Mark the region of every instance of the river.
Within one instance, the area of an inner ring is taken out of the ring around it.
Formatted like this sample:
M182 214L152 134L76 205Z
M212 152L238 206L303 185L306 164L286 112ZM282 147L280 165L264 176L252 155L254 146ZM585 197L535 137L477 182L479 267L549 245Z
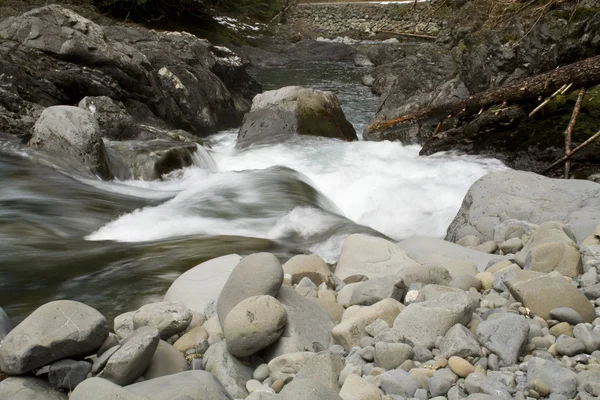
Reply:
M199 149L194 166L172 173L161 181L101 181L82 171L77 164L28 149L10 138L0 138L0 304L16 323L41 304L54 299L71 299L85 302L110 317L135 309L143 303L160 299L172 281L182 272L207 259L234 252L243 255L259 251L271 251L283 261L296 253L315 252L331 263L337 259L344 237L351 233L362 232L398 240L415 235L442 237L470 185L486 173L506 168L498 160L448 154L418 157L419 147L389 142L344 142L328 139L308 138L240 151L235 150L236 130L219 133L208 138L211 150ZM366 70L341 64L320 63L255 69L253 73L263 84L266 90L288 85L298 85L333 91L338 95L348 118L359 134L377 110L378 99L358 82Z

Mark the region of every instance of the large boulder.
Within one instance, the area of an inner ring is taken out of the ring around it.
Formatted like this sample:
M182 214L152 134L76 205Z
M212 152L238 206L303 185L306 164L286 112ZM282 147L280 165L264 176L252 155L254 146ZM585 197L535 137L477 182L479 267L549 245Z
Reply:
M222 326L228 313L240 302L252 296L265 295L276 297L279 290L283 282L283 270L281 265L277 258L272 254L268 253L256 253L243 258L231 273L222 289L217 301L217 312L219 320Z
M250 101L260 90L260 85L246 73L246 65L240 58L224 47L213 46L208 42L188 33L174 32L161 32L131 25L103 27L59 5L51 5L34 9L22 15L8 18L0 23L0 39L6 44L0 47L1 70L11 72L0 77L0 81L15 98L15 106L11 107L11 117L6 121L9 128L16 119L21 129L27 129L30 122L21 120L19 112L41 105L45 107L60 104L76 104L86 96L105 96L123 104L128 114L138 122L160 127L168 126L183 129L205 135L218 129L236 125L250 108Z
M45 380L34 377L10 377L0 382L0 398L4 400L67 400L68 398L66 394L55 390Z
M339 396L337 390L333 389L314 379L307 379L299 378L293 380L290 384L286 385L280 393L278 397L287 400L343 400Z
M162 340L160 340L156 350L153 355L148 366L143 374L143 378L146 380L158 378L164 376L171 375L186 371L188 367L187 363L182 353L166 342Z
M480 323L477 328L476 335L479 342L488 349L497 355L504 366L510 366L516 364L527 343L530 328L526 319L521 316L507 313L507 315L500 317L487 320Z
M192 370L194 371L186 371L176 374L149 380L124 387L127 391L136 395L155 400L187 399L196 400L231 400L232 398L227 392L219 380L209 373L204 371Z
M245 385L248 380L252 379L254 369L252 365L240 360L228 352L225 341L221 341L209 347L208 351L204 354L203 361L204 370L214 375L221 383L232 397L236 398L244 398L249 395Z
M376 278L381 278L396 274L406 267L420 266L421 265L409 257L404 250L394 243L384 239L360 234L352 234L345 239L335 271L335 275L341 279L358 274L367 276L371 279Z
M31 146L58 153L66 154L78 160L87 166L95 173L104 179L113 178L109 166L108 158L98 123L90 112L77 107L67 106L53 106L44 110L34 126L29 144Z
M2 342L8 333L11 331L12 327L10 320L8 316L5 311L1 308L0 309L0 342Z
M169 288L164 298L165 301L178 301L184 304L192 310L211 316L216 312L216 302L229 276L233 270L242 259L238 254L231 254L209 260L185 272L177 278Z
M595 182L579 180L550 179L534 173L515 171L489 173L474 183L466 194L460 209L447 231L446 240L454 242L467 235L476 235L483 241L494 240L494 227L509 219L515 219L538 224L548 221L560 221L569 225L579 243L588 237L600 222L600 186Z
M238 135L237 148L245 148L254 144L260 144L277 143L292 138L297 135L316 136L334 138L348 141L357 140L356 132L351 124L346 119L336 95L331 92L303 88L295 86L291 86L259 94L254 98L251 111L245 115Z
M48 303L37 309L6 336L0 348L0 369L6 373L12 375L22 374L60 359L72 357L83 357L94 353L105 341L109 333L106 318L96 310L84 304L68 300L61 300Z

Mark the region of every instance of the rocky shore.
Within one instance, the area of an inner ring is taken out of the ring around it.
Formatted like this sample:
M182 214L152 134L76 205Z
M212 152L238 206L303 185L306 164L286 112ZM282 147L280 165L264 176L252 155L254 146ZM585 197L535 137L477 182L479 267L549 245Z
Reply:
M84 304L63 299L42 305L12 330L7 314L0 312L0 368L5 377L0 383L0 398L9 400L54 399L298 399L388 400L399 399L439 400L478 399L593 399L600 395L600 219L597 183L553 180L533 174L513 171L489 174L472 186L445 240L417 237L397 243L357 233L346 237L338 261L331 266L315 255L299 255L283 261L268 253L256 253L243 258L235 254L215 258L190 269L174 281L161 302L147 304L108 321L99 312ZM564 208L570 202L567 193L581 197L582 207Z

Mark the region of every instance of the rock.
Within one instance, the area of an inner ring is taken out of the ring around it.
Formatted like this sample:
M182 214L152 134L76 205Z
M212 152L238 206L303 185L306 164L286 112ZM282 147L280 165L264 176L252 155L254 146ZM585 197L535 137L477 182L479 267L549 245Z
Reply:
M481 243L479 237L472 235L468 235L461 238L457 241L456 240L456 244L466 247L475 247L480 245Z
M502 399L513 399L505 384L485 375L480 374L476 372L469 375L465 380L464 385L468 393L472 395L479 393L483 393L489 395Z
M379 390L375 384L355 374L350 374L346 378L342 387L338 395L344 400L381 400L382 396Z
M367 326L365 328L365 332L369 335L373 337L377 336L380 333L385 330L389 329L390 327L387 322L381 319L378 319L373 322Z
M48 375L48 379L52 387L56 389L65 389L70 392L78 385L87 378L88 373L91 371L92 365L88 362L63 359L55 362L51 364Z
M91 113L95 118L100 128L103 137L114 140L126 140L136 138L140 132L141 128L137 126L133 118L129 113L123 103L114 100L107 96L86 96L79 102L78 107Z
M281 391L278 396L278 398L289 400L341 400L336 390L330 388L317 381L309 379L294 379L291 383L287 384Z
M282 354L303 351L320 351L329 348L333 341L331 334L334 324L328 313L319 306L299 295L293 288L286 286L282 286L277 296L277 300L282 304L286 311L287 315L287 322L283 332L279 340L263 352L264 360L268 361Z
M135 314L135 310L131 312L128 312L118 315L114 320L113 324L115 333L120 340L125 339L131 335L134 330L133 323L133 315Z
M471 319L473 311L471 302L467 296L461 293L449 293L423 302L410 304L407 308L402 311L395 320L393 326L398 332L405 342L415 346L421 346L429 348L433 347L438 336L444 336L452 326L458 323L467 324Z
M29 145L38 148L42 148L49 151L68 155L78 160L90 168L92 172L104 179L112 179L108 162L108 158L99 126L92 114L79 108L70 106L53 106L44 110L37 121L33 129Z
M396 274L396 278L401 278L406 286L414 283L418 283L426 285L434 284L437 285L446 285L451 281L452 277L446 268L438 265L423 265L421 266L408 266L404 268Z
M495 260L502 260L503 256L492 255L469 249L453 243L440 239L419 236L404 240L398 243L398 246L407 252L408 256L421 263L425 263L431 260L431 255L441 256L461 263L466 262L474 264L479 271L483 271L489 263Z
M577 391L577 383L576 374L570 370L560 366L556 363L535 357L527 363L527 381L529 388L533 387L534 382L539 381L543 382L549 389L551 393L555 393L563 395L569 398L574 398Z
M499 244L498 247L503 253L508 254L514 254L521 250L523 248L523 244L521 238L519 237L513 237Z
M427 380L427 385L431 396L445 396L456 382L459 378L448 368L443 368L434 372L433 376Z
M380 387L386 395L400 395L409 398L414 396L415 392L419 386L417 379L404 370L397 370L388 371L380 375Z
M498 356L505 366L516 364L520 355L523 351L527 342L530 326L524 318L515 314L507 314L504 316L480 322L477 328L476 337L481 344Z
M108 327L106 319L96 310L82 303L66 300L60 300L48 303L38 308L8 334L4 339L0 348L0 369L6 373L12 375L22 374L60 359L64 358L86 356L96 351L108 336Z
M352 305L363 305L368 306L386 298L391 298L399 301L403 300L406 290L406 286L403 279L399 277L393 278L382 278L370 279L364 282L354 283L348 284L341 289L338 293L337 302L346 308Z
M450 281L448 285L452 287L458 288L464 291L469 291L469 289L474 288L476 291L480 291L482 286L481 281L473 275L460 275L455 277Z
M582 261L578 250L567 244L556 242L552 242L539 245L531 249L527 255L525 263L524 269L548 273L553 271L557 271L566 276L575 277L583 273Z
M5 311L1 308L0 309L0 343L3 341L7 334L11 331L12 327L10 320L8 316Z
M407 360L413 359L414 354L413 349L409 345L402 343L393 343L377 342L375 345L375 363L380 367L390 370L398 367Z
M194 159L200 158L206 150L199 148L195 142L185 143L174 141L161 140L143 141L127 141L113 142L105 140L104 142L108 156L111 171L118 180L126 180L139 179L148 181L161 179L170 172L194 165ZM202 158L210 160L205 167L209 169L214 168L214 161L209 156Z
M197 326L180 337L173 345L174 348L183 353L190 349L195 348L199 342L200 343L205 340L208 340L209 334L203 326Z
M216 301L232 271L242 259L238 254L231 254L209 260L187 271L178 277L169 288L164 298L165 301L178 301L184 304L193 311L204 313L206 309L213 310L213 313L205 313L208 318L216 312Z
M576 311L571 308L567 307L558 307L550 310L550 317L561 322L566 322L571 325L575 325L580 324L584 322L581 316Z
M267 347L279 339L285 326L287 318L287 314L285 309L278 300L271 296L254 296L246 299L239 303L227 314L223 328L228 349L230 353L237 357L247 357Z
M600 335L596 334L592 328L585 324L581 323L576 325L573 329L573 335L584 343L586 353L590 354L595 351L600 349Z
M108 360L104 369L97 376L103 378L122 386L130 384L142 375L150 363L153 356L158 346L160 334L156 328L147 326L137 329L123 342L121 346Z
M324 310L325 310L335 324L341 322L345 309L345 308L336 302L334 302L320 298L307 297L307 299L316 304Z
M550 310L561 307L568 307L576 311L587 322L592 322L595 318L594 308L589 302L586 297L566 280L562 278L554 278L547 275L537 275L529 276L525 273L516 278L505 282L512 296L535 314L545 319L550 319ZM560 293L560 296L556 296L555 293Z
M229 311L243 300L253 296L264 295L268 295L276 297L283 281L283 270L277 258L273 255L269 253L256 253L243 258L231 273L222 289L217 302L217 313L222 326Z
M148 326L158 329L162 339L167 339L176 334L185 330L191 321L192 317L192 312L184 304L177 302L172 302L162 301L164 302L153 303L142 306L138 311L134 313L132 317L134 329L137 329L141 327Z
M317 381L324 385L334 389L336 392L340 390L339 383L339 377L344 365L341 357L334 355L329 352L322 352L309 359L297 373L295 379L309 379Z
M109 335L98 350L96 354L99 357L106 351L111 348L119 345L119 340L117 335L113 333L109 333Z
M245 148L251 145L273 143L292 138L297 135L308 136L317 136L340 139L347 141L357 140L356 132L344 115L337 96L331 92L322 91L294 86L289 86L275 90L263 92L255 97L252 103L251 111L245 115L237 139L237 148Z
M497 245L493 240L489 240L476 247L473 247L473 251L474 250L486 253L491 254L495 253L497 250Z
M556 324L549 329L549 333L557 338L561 336L562 335L573 337L573 332L572 328L569 323L565 322L564 322Z
M147 398L133 393L124 388L105 379L95 377L84 380L70 395L69 400L103 400L108 399L131 400L147 400Z
M233 398L245 398L248 394L245 385L248 380L252 379L253 370L253 366L244 363L228 352L226 342L222 341L209 347L203 358L205 371L209 372L217 378Z
M547 221L560 221L569 225L578 242L586 238L600 222L600 216L597 211L600 187L594 182L579 180L560 180L547 178L533 173L518 171L491 172L473 184L467 193L457 215L448 228L446 239L453 242L464 236L471 234L478 236L483 241L492 240L494 227L509 219L519 219L526 215L528 222L538 224ZM539 199L544 199L544 207L540 207Z
M474 372L474 368L469 362L462 358L455 356L451 356L448 361L448 366L453 373L462 378L466 378L470 374Z
M559 355L574 356L581 353L585 352L586 347L582 341L578 339L567 336L560 336L556 342L556 350Z
M342 280L350 276L358 274L365 275L370 279L386 277L394 275L405 267L416 266L420 266L420 264L408 257L405 251L401 249L398 245L384 239L360 234L352 234L345 239L335 271L335 275Z
M493 236L493 240L497 243L503 243L514 238L520 238L526 234L528 235L536 229L538 225L530 223L529 222L515 219L508 219L499 224L494 227Z
M195 400L232 400L232 398L227 392L225 388L216 377L207 372L194 370L148 380L125 387L127 391L147 399L160 400L190 399Z
M96 375L105 367L107 363L110 358L120 347L120 345L116 345L102 353L102 355L95 359L92 365L91 373L95 376Z
M310 352L297 352L295 353L290 353L279 356L271 360L268 364L269 375L271 380L275 381L279 379L286 379L295 376L312 358L316 356L316 353Z
M496 291L501 292L507 291L507 288L504 282L508 280L516 278L521 272L521 267L516 264L511 264L511 265L501 269L494 273L493 287Z
M343 319L341 323L337 325L332 329L331 333L336 342L340 344L347 350L354 346L359 346L360 338L366 335L365 328L379 318L391 325L396 317L405 309L401 302L391 299L384 299L373 305L366 307L360 309L350 316Z
M4 400L67 400L67 395L55 390L44 380L33 377L10 377L0 382L0 397Z
M481 357L482 355L481 346L470 330L463 325L460 324L456 324L446 333L440 344L440 349L444 357L447 358L454 356L465 358L470 357Z
M156 350L148 366L143 374L144 379L146 380L158 378L164 376L176 374L188 370L187 363L182 353L166 342L160 339Z
M335 288L335 283L331 272L328 266L322 258L313 254L311 255L296 255L286 262L282 267L285 274L290 274L292 277L292 284L298 284L302 278L307 277L318 286L324 283L329 287Z

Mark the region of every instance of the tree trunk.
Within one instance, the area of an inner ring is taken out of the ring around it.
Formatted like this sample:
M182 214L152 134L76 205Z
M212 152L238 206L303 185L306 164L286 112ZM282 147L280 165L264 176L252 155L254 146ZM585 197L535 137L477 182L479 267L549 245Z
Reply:
M368 126L367 131L372 132L380 132L401 125L414 123L426 119L442 119L450 117L466 117L474 114L487 107L505 102L510 103L517 103L529 101L552 94L564 85L572 83L574 87L587 88L600 84L600 56L596 56L563 67L524 79L518 82L476 94L464 100L453 102L407 114L394 119L383 121L377 121Z

